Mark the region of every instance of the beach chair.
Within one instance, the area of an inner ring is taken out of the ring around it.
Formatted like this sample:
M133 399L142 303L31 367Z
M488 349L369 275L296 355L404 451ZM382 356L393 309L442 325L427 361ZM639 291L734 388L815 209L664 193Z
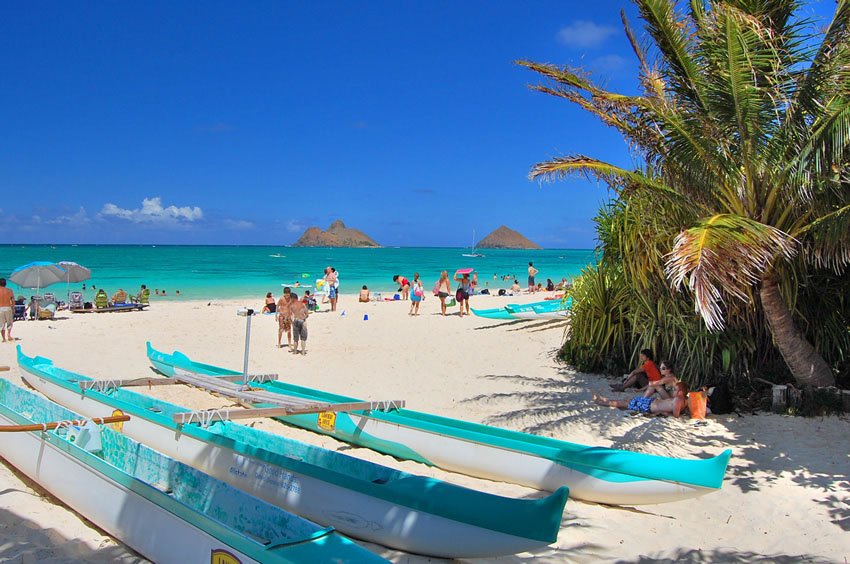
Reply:
M139 303L142 304L150 304L150 291L147 287L145 289L141 291L138 297Z
M105 308L109 306L109 302L107 293L103 289L99 289L95 297L95 308L100 309Z
M80 309L84 309L83 295L82 292L75 291L69 293L69 309L72 310Z
M27 309L25 303L16 303L14 311L13 320L26 320L26 313Z
M51 320L55 318L55 313L58 308L58 305L55 298L47 297L48 295L52 296L54 294L46 294L38 303L36 319L41 320Z

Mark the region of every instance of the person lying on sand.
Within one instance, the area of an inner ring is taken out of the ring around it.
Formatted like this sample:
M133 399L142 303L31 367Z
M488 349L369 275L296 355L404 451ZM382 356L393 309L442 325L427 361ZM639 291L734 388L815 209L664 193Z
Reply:
M688 384L679 381L676 385L676 392L674 397L665 399L659 398L654 399L643 396L636 396L629 400L612 400L594 394L593 401L598 405L630 410L645 414L655 414L672 415L677 418L681 413L687 409L687 395L689 391Z

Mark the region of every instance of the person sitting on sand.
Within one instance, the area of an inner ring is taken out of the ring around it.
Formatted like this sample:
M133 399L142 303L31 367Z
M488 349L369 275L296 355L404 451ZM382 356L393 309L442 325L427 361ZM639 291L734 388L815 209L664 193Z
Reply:
M305 290L305 293L302 301L309 312L317 311L318 305L314 297L309 290Z
M671 390L675 387L679 380L675 374L672 362L668 360L663 360L659 365L659 370L662 378L653 382L649 382L644 393L644 397L651 397L657 393L659 398L666 399L673 397Z
M111 300L113 304L120 303L126 303L128 298L127 292L120 288L113 296Z
M522 289L518 282L519 281L515 279L513 285L512 285L510 290L513 295L518 295L521 293Z
M273 292L268 292L265 298L265 302L261 313L275 313L277 305L272 293Z
M555 286L551 278L547 278L546 290L551 292L555 290Z
M639 353L640 366L624 377L626 379L620 384L610 384L613 391L621 392L628 388L633 386L642 391L649 383L656 382L661 379L661 375L653 360L653 355L651 349L644 349Z
M620 409L626 409L646 414L660 414L678 416L687 409L687 395L689 391L688 385L684 382L677 382L675 394L672 398L658 398L654 399L643 395L639 395L634 397L629 400L612 400L594 394L593 401L598 405L613 407Z
M399 285L399 290L398 290L401 294L401 300L407 300L409 296L410 284L408 279L400 275L394 275L392 280Z
M366 285L363 285L361 291L360 290L358 301L362 303L366 303L370 301L370 293Z

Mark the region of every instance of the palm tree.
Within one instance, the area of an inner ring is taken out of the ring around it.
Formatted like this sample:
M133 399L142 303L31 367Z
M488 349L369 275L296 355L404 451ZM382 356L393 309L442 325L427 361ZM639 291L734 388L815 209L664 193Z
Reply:
M549 80L531 88L572 101L619 130L646 164L643 170L627 170L577 153L534 165L529 177L550 180L578 173L606 180L621 198L640 193L662 200L679 217L690 217L665 258L666 276L672 287L690 292L697 311L711 332L724 329L724 308L739 300L763 313L775 345L798 384L819 386L835 384L831 367L795 324L792 305L800 282L814 269L830 268L839 276L850 263L850 78L850 2L839 0L831 21L823 32L813 31L814 23L794 18L801 4L794 0L693 0L682 14L672 0L635 0L650 41L639 44L623 14L624 28L640 63L641 95L630 96L610 92L595 85L581 69L517 61Z

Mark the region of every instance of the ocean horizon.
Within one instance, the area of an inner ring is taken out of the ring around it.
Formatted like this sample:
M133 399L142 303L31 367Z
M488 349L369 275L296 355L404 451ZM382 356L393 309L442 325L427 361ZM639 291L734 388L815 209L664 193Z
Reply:
M463 257L470 249L461 247L389 247L367 248L295 247L258 245L42 245L0 244L0 277L8 278L15 268L34 261L74 261L92 270L92 278L86 282L85 299L92 300L97 288L104 288L110 295L120 288L136 294L141 284L146 284L154 298L170 300L261 298L268 292L279 295L283 284L300 283L305 289L321 277L326 266L333 266L339 273L341 294L356 294L364 284L372 291L391 293L398 290L391 277L396 274L411 278L418 271L429 291L444 268L451 275L459 268L476 268L481 288L508 288L515 277L525 288L529 261L540 271L536 280L545 284L548 277L557 284L562 278L573 279L595 258L593 249L546 249L538 250L478 249L485 257ZM49 286L48 290L62 297L70 290L82 290L82 283L60 284ZM30 296L36 292L9 282L9 286L18 295ZM165 291L165 296L154 296L156 290Z

